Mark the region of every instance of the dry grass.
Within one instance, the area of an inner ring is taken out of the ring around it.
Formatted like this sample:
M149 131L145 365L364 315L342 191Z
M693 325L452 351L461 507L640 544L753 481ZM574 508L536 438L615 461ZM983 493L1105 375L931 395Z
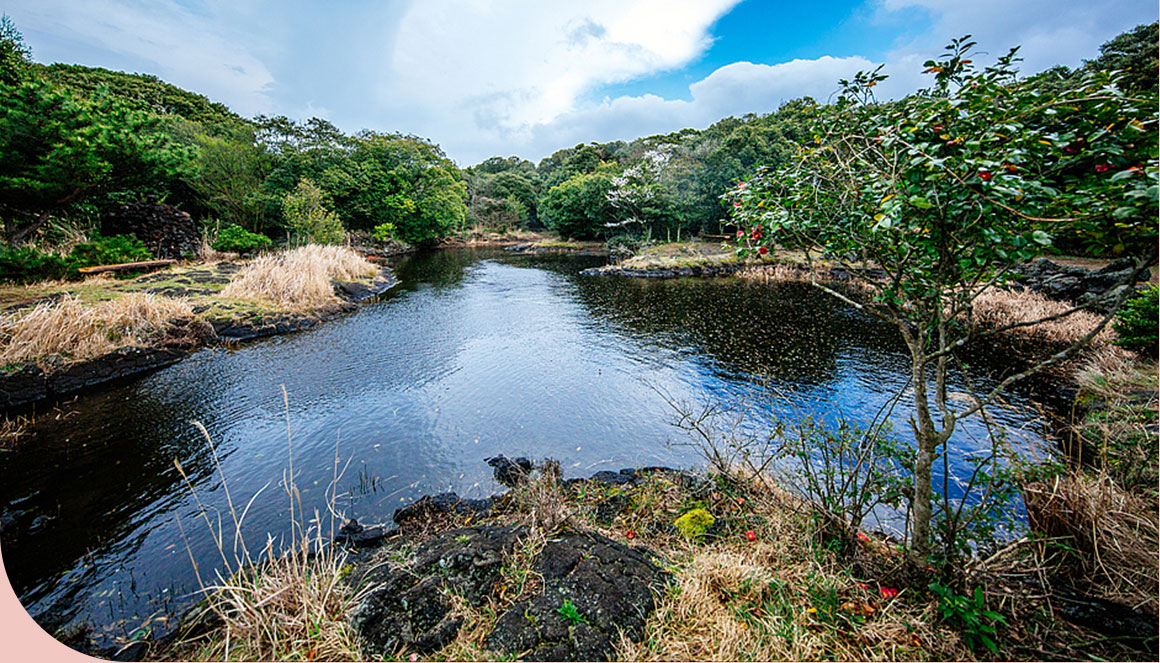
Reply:
M270 542L263 554L269 561L256 567L244 569L229 578L207 586L209 607L221 620L221 627L207 634L182 641L173 649L178 659L263 661L286 660L354 661L361 659L357 642L346 619L358 597L344 584L342 558L329 547L322 548L320 538L312 546L304 540L290 552L279 557ZM311 547L321 548L322 552L313 553Z
M897 599L880 598L874 578L861 581L851 574L849 564L817 547L815 525L798 500L766 481L752 481L727 495L713 490L708 496L711 511L725 524L726 532L717 540L689 541L673 534L650 534L646 543L668 558L675 580L649 620L645 639L638 644L622 638L617 656L621 660L884 660L970 657L955 633L935 626L931 606L925 599L901 594ZM638 498L643 506L626 516L626 526L653 532L663 531L644 520L672 518L689 505L689 496L679 487L653 477ZM755 533L754 542L744 537L744 527Z
M1059 537L1071 543L1079 561L1078 569L1088 590L1096 589L1106 598L1125 602L1136 607L1149 607L1154 614L1157 610L1157 591L1160 581L1157 552L1160 548L1155 507L1146 500L1130 495L1118 486L1105 474L1089 476L1074 472L1047 482L1025 485L1024 496L1031 528L1050 537Z
M164 654L176 660L232 660L255 661L292 660L352 661L361 659L360 649L346 617L361 597L344 582L346 554L328 544L340 515L334 510L335 490L342 476L336 443L333 479L326 491L330 518L329 536L324 536L324 520L317 511L308 519L293 479L293 454L289 436L285 489L290 501L290 542L287 549L275 549L273 537L267 537L266 545L256 559L250 554L241 533L248 504L238 513L239 504L231 495L214 444L204 426L194 422L208 443L224 493L233 534L222 526L221 517L214 523L181 465L173 461L200 508L202 520L219 553L222 564L215 570L215 582L204 582L196 562L193 567L206 598L204 608L217 617L217 624L201 632L188 628ZM179 517L178 524L188 548L185 529ZM283 389L284 401L288 410L288 397Z
M829 281L829 269L820 267L815 265L812 270L804 265L789 263L777 263L771 265L749 266L737 271L736 276L751 281L766 283L793 282L807 283L811 282L811 271L814 278L820 282Z
M249 263L221 292L221 298L268 303L290 309L319 306L337 301L332 281L349 281L371 277L379 272L379 268L350 248L335 246L308 245L284 253L260 256Z
M995 328L1016 323L1030 322L1065 312L1074 307L1068 303L1051 300L1041 294L1029 291L1018 292L996 288L990 288L974 300L972 314L974 323L985 328ZM1029 326L1012 329L1004 333L1025 340L1055 345L1069 345L1077 341L1097 327L1102 318L1099 314L1088 311L1078 311L1066 317ZM1094 346L1107 345L1116 337L1109 324L1091 341Z
M74 360L101 356L122 347L146 345L171 329L173 321L192 319L194 315L187 301L145 293L130 293L116 299L87 304L69 294L55 301L41 303L30 309L11 313L0 317L0 364L7 364L49 356L63 356Z

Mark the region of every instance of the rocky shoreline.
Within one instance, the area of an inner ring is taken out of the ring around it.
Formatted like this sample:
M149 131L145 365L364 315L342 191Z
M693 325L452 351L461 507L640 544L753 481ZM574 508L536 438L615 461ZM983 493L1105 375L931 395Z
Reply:
M235 318L219 318L208 321L186 321L178 325L183 333L173 337L163 337L150 347L122 347L104 356L72 363L56 357L43 362L31 361L9 368L0 374L0 411L22 408L47 400L76 394L93 387L124 379L139 377L149 372L175 364L196 350L208 345L227 345L311 328L357 308L366 300L384 293L398 282L391 268L383 267L379 275L369 282L334 282L334 288L340 302L306 313L258 314ZM178 295L182 293L159 293Z

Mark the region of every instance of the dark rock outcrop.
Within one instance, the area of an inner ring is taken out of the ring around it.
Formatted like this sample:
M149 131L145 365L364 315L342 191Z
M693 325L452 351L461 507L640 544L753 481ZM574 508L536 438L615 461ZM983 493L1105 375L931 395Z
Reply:
M200 246L200 235L197 225L189 214L165 203L148 203L140 202L123 205L102 220L102 232L105 236L124 234L133 235L144 243L152 255L158 258L180 259L197 253Z
M1119 259L1098 270L1092 270L1079 266L1063 265L1045 258L1039 258L1013 272L1012 282L1054 300L1068 301L1078 305L1090 304L1093 309L1106 312L1124 288L1135 288L1135 283L1128 283L1134 270L1134 262L1129 258ZM1151 272L1145 270L1138 276L1137 281L1148 281Z
M404 647L419 653L429 653L447 644L454 638L462 624L462 618L452 613L450 602L441 590L445 587L457 592L473 605L480 605L495 588L501 576L501 569L505 558L528 531L522 527L471 527L451 530L432 537L421 543L402 565L393 565L380 558L373 558L352 574L356 582L369 590L351 613L350 622L368 659L375 659L390 655Z
M493 468L493 477L499 484L512 488L526 481L533 468L533 464L527 457L518 457L514 459L509 459L505 456L500 455L485 459L486 463Z
M88 387L147 372L176 363L187 355L187 350L171 347L156 347L152 348L124 347L94 359L69 364L63 360L47 362L47 371L31 362L0 375L0 409L13 408L48 398L68 395Z
M544 589L539 595L516 603L502 615L486 641L489 648L508 655L530 652L524 659L553 661L575 660L608 661L614 652L615 640L621 632L635 641L643 637L646 617L655 609L654 593L667 583L667 575L653 564L640 550L627 547L597 534L566 533L547 543L532 568L543 577ZM573 610L565 610L566 601Z
M407 527L411 525L422 525L432 520L436 520L446 516L482 516L487 514L493 506L493 498L474 499L470 498L462 498L452 491L432 496L428 495L411 504L396 510L393 516L394 523L400 527Z

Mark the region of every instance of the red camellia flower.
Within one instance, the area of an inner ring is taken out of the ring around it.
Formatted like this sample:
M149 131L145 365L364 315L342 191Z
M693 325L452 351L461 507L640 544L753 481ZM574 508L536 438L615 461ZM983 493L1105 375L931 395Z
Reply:
M857 533L857 538L862 541L868 542L869 541L869 537L864 533L860 531L858 532Z
M1014 164L1008 163L1004 163L1004 167L1007 172L1016 172L1018 169Z
M733 203L734 207L740 207L741 205L742 204L738 201Z
M752 231L751 237L752 239L757 240L761 238L762 236L762 232L760 229L756 229Z
M1106 164L1098 164L1094 167L1096 172L1101 173L1108 171L1110 169L1110 165Z
M992 178L992 174L987 171L979 171L978 175L980 179L984 181L988 181Z
M879 591L880 596L886 599L892 599L898 595L898 590L895 588L881 587Z
M745 533L746 538L751 542L756 540L756 535L754 531L750 530Z
M631 540L631 539L635 538L635 532L632 530L627 530L625 534L626 538Z
M744 237L745 234L744 231L740 230L738 230L736 234L737 237L739 238Z
M758 248L758 253L761 255L766 255L768 252L768 248L764 246L762 246Z

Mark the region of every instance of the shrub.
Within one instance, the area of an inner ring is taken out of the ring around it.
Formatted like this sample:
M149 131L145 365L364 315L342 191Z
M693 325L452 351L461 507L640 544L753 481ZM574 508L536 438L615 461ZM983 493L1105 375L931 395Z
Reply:
M631 235L623 234L609 238L605 243L607 249L612 257L617 258L626 258L637 254L641 249L643 245L642 241L638 238Z
M696 508L689 511L675 520L674 525L683 536L688 539L693 539L704 535L714 523L715 519L709 512L702 508Z
M264 235L250 232L237 225L230 225L222 230L212 245L214 251L239 253L243 254L270 247L273 243L270 238Z
M345 240L345 229L338 215L328 208L326 197L322 189L309 179L302 179L292 192L285 197L282 204L283 214L289 227L297 239L316 244L337 244Z
M373 229L372 236L375 241L382 243L386 243L390 241L394 238L397 229L393 223L388 222L375 226Z
M967 645L976 650L981 646L995 653L999 652L997 644L993 638L996 634L995 624L1006 625L1006 620L1002 614L987 609L985 597L981 587L976 587L972 596L962 596L957 594L950 588L937 584L930 584L930 590L938 596L943 619L955 626L960 630Z
M3 245L0 249L0 282L27 283L38 281L64 278L72 271L67 260L54 254L44 253L32 247L22 247L16 248Z
M1158 316L1160 316L1160 287L1152 286L1125 302L1117 313L1113 326L1120 338L1115 342L1123 347L1155 355L1158 348Z
M73 269L77 268L102 265L134 262L150 260L152 256L141 240L129 235L117 235L108 237L95 236L91 241L78 244L74 247L68 261Z

